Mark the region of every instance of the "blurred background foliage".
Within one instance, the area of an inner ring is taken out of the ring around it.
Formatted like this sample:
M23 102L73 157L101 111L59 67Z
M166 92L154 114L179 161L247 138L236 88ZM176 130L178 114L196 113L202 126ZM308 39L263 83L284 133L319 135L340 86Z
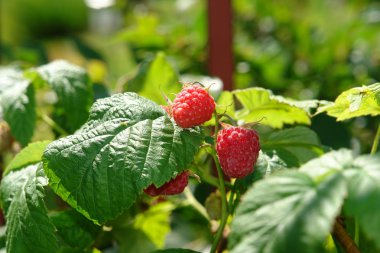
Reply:
M1 63L5 64L16 61L34 65L43 64L54 59L62 58L87 67L95 81L104 82L110 87L114 87L120 77L133 75L138 63L163 50L180 74L186 73L207 75L207 1L195 0L164 0L160 1L148 0L141 1L89 0L84 1L70 0L59 2L48 0L1 0ZM234 50L236 64L234 78L236 88L255 86L261 86L292 97L302 99L318 98L332 100L342 91L354 86L372 83L380 78L380 25L380 2L367 0L346 1L342 0L300 1L232 0L234 12Z
M93 83L95 99L107 96L111 93L129 90L137 91L161 103L160 89L156 87L137 87L142 83L149 83L157 78L164 87L175 81L187 79L184 75L207 76L207 0L70 0L61 1L47 0L0 0L0 65L16 64L26 67L38 66L57 59L64 59L87 68ZM273 90L275 94L279 94L296 99L319 99L334 100L342 91L357 86L370 84L380 80L380 1L368 0L232 0L234 15L234 54L235 58L234 81L235 89L258 86ZM369 151L378 122L375 118L364 117L338 124L334 119L323 114L313 118L312 127L318 134L323 144L334 148L349 147L359 153ZM192 208L181 208L173 211L171 236L167 237L166 246L179 247L189 241L192 248L201 250L210 238L210 234L203 232L202 219ZM54 138L53 133L47 134L47 125L39 124L33 140ZM195 191L196 197L200 200L208 196L211 189L199 190L200 184ZM46 100L46 94L38 94L38 100Z
M40 65L56 59L65 59L71 62L86 67L94 84L95 98L110 94L104 88L117 92L124 91L126 83L133 78L138 71L138 64L145 60L149 63L158 52L164 52L168 61L179 75L179 80L185 80L184 74L207 76L207 0L87 0L83 1L69 0L59 2L51 0L1 0L1 23L0 60L2 65L16 62L29 66ZM235 57L234 82L235 89L256 86L272 89L275 93L297 99L321 99L334 100L339 93L349 88L372 83L380 79L380 7L380 1L366 0L322 0L318 1L280 0L233 0L234 53ZM322 115L314 118L312 127L319 133L323 143L334 148L356 145L357 149L364 151L369 150L376 123L373 119L361 118L344 125ZM349 139L352 133L356 139Z

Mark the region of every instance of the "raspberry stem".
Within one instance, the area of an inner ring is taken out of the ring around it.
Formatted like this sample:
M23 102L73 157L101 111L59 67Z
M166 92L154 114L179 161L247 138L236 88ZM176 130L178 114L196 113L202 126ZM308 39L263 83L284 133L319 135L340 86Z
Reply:
M379 124L376 134L375 138L373 142L373 144L371 150L371 155L375 154L377 150L380 138L380 124Z
M217 252L218 246L223 234L224 228L227 222L228 215L226 194L225 185L223 174L219 161L216 154L216 141L218 133L219 128L218 123L218 117L217 113L214 113L215 121L216 122L215 127L215 134L214 132L215 143L214 147L212 151L212 156L216 165L217 170L218 174L219 184L219 189L221 196L222 207L221 208L221 219L219 227L213 242L212 247L210 253L214 253Z

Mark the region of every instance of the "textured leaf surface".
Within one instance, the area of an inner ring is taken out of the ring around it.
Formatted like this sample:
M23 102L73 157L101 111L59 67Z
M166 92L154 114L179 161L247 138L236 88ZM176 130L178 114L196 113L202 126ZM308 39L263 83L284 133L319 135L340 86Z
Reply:
M72 209L68 210L59 212L54 212L49 216L57 230L58 235L65 243L73 249L77 250L81 250L89 248L92 245L101 229L101 227L96 225L92 222L79 213Z
M284 124L310 124L310 117L306 111L298 107L294 103L290 103L284 99L280 100L278 96L273 95L270 90L259 88L248 88L250 89L236 90L233 93L241 104L243 108L236 112L235 117L240 120L244 120L246 122L252 122L261 120L260 123L266 125L276 128L282 128Z
M295 171L289 171L269 177L257 183L248 191L238 209L232 225L229 243L230 253L258 252L263 253L288 253L291 246L291 252L298 253L318 253L323 252L323 244L331 229L336 216L339 212L346 192L346 186L343 176L339 173L327 175L324 180L318 183L306 174Z
M92 88L90 84L89 78L86 72L83 68L73 65L65 61L56 61L40 67L37 70L41 77L50 85L57 95L58 99L58 107L62 107L64 111L64 115L68 122L67 122L71 129L73 131L79 128L87 119L89 114L88 111L93 100Z
M47 146L51 141L40 141L42 142L37 142L31 143L26 147L19 152L8 165L4 171L3 174L4 175L8 174L11 171L21 169L26 166L40 162L44 151Z
M156 102L160 104L167 104L163 95L164 93L168 96L173 93L176 93L180 91L182 86L178 82L178 75L174 69L166 59L165 55L162 53L158 53L154 59L146 61L142 63L136 76L131 80L127 84L127 91L135 92Z
M137 196L144 189L153 183L157 186L161 186L186 168L193 159L203 138L199 128L182 129L171 120L160 106L133 93L116 94L109 98L98 100L91 109L89 120L76 134L57 140L49 145L43 156L44 166L51 186L54 191L72 206L87 217L96 222L102 223L115 217L134 203Z
M263 151L267 152L271 152L275 151L278 156L290 167L297 167L302 164L310 160L323 154L323 149L320 142L319 138L315 132L308 128L299 126L300 127L296 127L277 131L270 132L269 134L264 134L260 135L260 140L261 146Z
M0 105L4 119L10 126L12 135L24 146L29 142L33 135L36 119L35 104L34 89L29 80L24 78L22 72L18 70L10 68L0 69Z
M368 86L357 87L353 88L342 93L338 96L334 103L331 103L319 108L317 113L325 112L332 117L336 117L338 121L342 121L348 119L368 115L375 116L380 114L380 83L376 83Z
M2 181L0 190L7 223L6 240L7 253L28 253L32 252L49 253L58 251L57 241L54 234L54 227L49 219L45 205L43 201L44 193L44 188L47 184L47 180L43 172L42 167L38 168L39 164L35 164L26 167L21 170L15 171L11 171Z

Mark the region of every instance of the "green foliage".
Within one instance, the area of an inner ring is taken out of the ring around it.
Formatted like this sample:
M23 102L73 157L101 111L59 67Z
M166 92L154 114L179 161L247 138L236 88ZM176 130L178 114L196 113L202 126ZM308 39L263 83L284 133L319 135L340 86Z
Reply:
M8 174L11 171L18 170L28 166L28 165L35 164L41 161L42 155L44 151L47 146L51 141L39 141L41 142L37 142L31 143L26 147L19 152L7 166L3 173L4 176Z
M20 170L16 171L11 171L2 181L0 188L3 208L7 222L6 241L7 253L24 253L34 252L49 253L58 251L58 244L54 234L55 228L49 219L45 205L43 201L44 193L44 188L47 184L47 180L39 163L27 166Z
M49 215L52 222L57 230L57 233L60 239L73 250L81 250L88 249L94 242L97 236L101 229L102 228L96 225L74 210L70 209L72 210L67 210L58 212L54 212Z
M152 206L147 210L136 215L133 220L132 224L128 224L127 226L116 226L113 233L119 245L120 251L122 253L140 253L149 252L153 250L163 248L165 243L166 236L170 231L170 216L174 206L169 202L164 202Z
M338 213L346 192L344 178L339 174L328 174L322 182L316 182L310 177L303 173L293 171L275 175L255 184L251 190L246 194L241 204L237 210L236 216L232 224L232 231L229 242L229 247L232 253L243 252L288 252L290 244L293 252L323 252L322 244L329 233L335 218Z
M169 62L166 59L165 55L162 53L158 53L154 59L148 60L143 62L140 67L135 77L131 80L127 82L126 91L138 92L142 96L147 97L156 102L160 104L167 104L164 95L168 95L179 92L181 90L181 86L178 82L178 76L176 72Z
M345 212L350 216L355 217L368 238L373 239L376 244L378 249L380 249L380 243L378 239L380 236L378 229L380 222L378 214L380 207L377 200L380 198L380 186L379 182L380 178L380 154L373 156L364 155L357 158L354 158L351 151L347 150L341 150L339 151L331 152L317 160L313 160L301 167L301 171L311 174L313 177L318 178L331 171L339 171L343 174L347 181L348 195L344 207Z
M36 119L34 88L30 81L23 77L22 71L14 68L0 68L0 111L2 108L4 120L7 121L10 126L12 135L24 146L29 142L32 137L34 130Z
M233 92L236 97L241 104L243 108L236 112L236 118L249 122L258 121L262 120L261 123L276 128L282 128L284 124L310 124L310 118L307 112L293 104L289 103L285 100L278 99L278 96L273 96L271 91L259 88L249 88L251 89L237 90Z
M97 101L92 107L88 121L79 132L51 143L46 150L43 157L44 168L50 180L50 184L54 191L72 206L94 222L101 223L114 218L136 201L136 197L153 182L157 187L162 185L187 167L192 160L202 140L200 128L184 129L177 126L161 107L151 101L132 93L124 93ZM81 176L73 178L74 174Z
M356 87L348 90L344 92L338 96L334 103L330 103L322 107L318 108L318 113L325 112L330 116L337 118L337 121L341 121L356 117L364 116L367 115L376 116L380 114L380 83L376 83L368 86Z
M324 152L318 137L317 134L310 129L305 127L297 126L299 127L290 128L278 131L272 131L268 133L264 133L260 134L260 140L261 146L263 151L268 152L274 152L286 163L288 167L297 167L302 164L309 160L319 156L324 153Z
M90 84L89 78L85 70L80 67L71 64L65 61L56 61L37 68L37 71L40 75L51 87L57 95L58 99L58 102L56 110L66 119L70 131L72 132L80 127L87 119L89 114L88 111L93 101L92 87Z

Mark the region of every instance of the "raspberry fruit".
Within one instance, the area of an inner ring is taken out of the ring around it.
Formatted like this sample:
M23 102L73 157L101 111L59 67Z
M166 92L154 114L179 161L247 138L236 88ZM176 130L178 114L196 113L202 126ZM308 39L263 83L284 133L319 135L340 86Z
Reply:
M155 196L162 195L173 195L182 193L188 183L188 171L184 171L175 178L166 183L162 186L158 188L152 184L144 190L145 193L153 197Z
M173 117L175 121L180 127L184 128L188 128L199 125L211 119L213 113L215 109L215 102L212 96L209 95L206 89L205 89L199 85L191 85L184 88L176 97L173 102L172 111Z
M257 132L253 130L241 127L236 127L232 126L222 130L218 133L217 140L217 152L222 169L225 174L230 177L235 178L242 178L253 172L254 166L257 160L260 147L259 138Z

